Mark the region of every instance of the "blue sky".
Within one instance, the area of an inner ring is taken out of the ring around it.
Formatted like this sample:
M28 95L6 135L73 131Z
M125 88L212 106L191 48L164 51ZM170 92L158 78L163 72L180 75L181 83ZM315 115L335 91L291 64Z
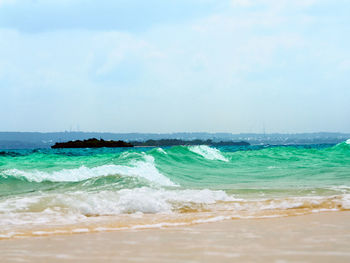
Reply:
M267 132L302 132L329 131L350 132L350 1L342 0L224 0L220 1L208 0L149 1L121 0L112 1L70 0L0 0L0 92L1 98L0 131L59 131L79 128L86 131L135 132L167 132L190 131L225 132L262 132L264 125Z

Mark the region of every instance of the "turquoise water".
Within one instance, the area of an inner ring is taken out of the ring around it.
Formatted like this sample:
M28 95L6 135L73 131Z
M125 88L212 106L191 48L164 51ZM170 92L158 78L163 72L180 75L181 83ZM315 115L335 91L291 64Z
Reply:
M350 141L334 145L280 146L256 146L238 147L230 146L215 148L204 146L180 146L161 148L150 148L52 149L0 151L0 237L10 237L27 233L50 233L41 230L62 231L74 232L72 227L67 230L67 226L74 225L76 230L84 224L84 232L106 225L123 228L154 224L181 224L224 219L279 216L284 216L315 212L346 210L350 208Z

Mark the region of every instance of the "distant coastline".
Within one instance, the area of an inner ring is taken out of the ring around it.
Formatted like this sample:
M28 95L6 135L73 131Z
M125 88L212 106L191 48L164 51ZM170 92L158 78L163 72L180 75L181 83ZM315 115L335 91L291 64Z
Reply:
M291 134L269 133L264 134L252 133L243 133L239 134L225 133L212 133L198 132L192 133L188 132L176 133L166 133L162 134L156 133L110 133L88 132L50 132L46 133L36 132L0 132L0 149L22 149L45 148L49 148L56 143L78 140L86 140L92 138L99 138L108 141L112 140L116 141L121 140L130 143L134 142L137 147L140 142L144 142L150 140L179 140L188 141L201 140L205 141L210 140L214 143L219 143L220 141L229 142L236 142L243 141L247 142L251 145L265 145L263 144L276 145L329 144L336 144L345 141L350 138L350 133L321 132L315 133L299 133Z
M241 141L238 142L228 141L213 142L212 140L190 140L190 141L174 139L149 140L145 141L137 141L127 142L119 140L117 141L110 140L108 141L101 139L99 140L95 138L91 138L87 140L79 140L64 142L55 143L51 148L55 149L66 148L100 148L105 147L109 148L126 147L164 147L168 146L191 145L198 145L221 146L247 146L251 145L247 142Z
M250 143L243 141L223 141L215 142L211 140L198 140L200 139L192 140L191 140L169 139L162 139L158 140L136 141L131 141L130 143L135 146L138 147L164 147L168 146L191 145L199 145L218 146L248 146L251 144Z

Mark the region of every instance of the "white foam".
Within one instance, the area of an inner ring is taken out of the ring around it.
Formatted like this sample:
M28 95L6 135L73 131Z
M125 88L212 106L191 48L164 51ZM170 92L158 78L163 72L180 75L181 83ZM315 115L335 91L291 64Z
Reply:
M141 229L158 228L166 227L177 226L182 226L190 224L185 222L181 223L171 223L165 222L163 223L152 224L136 225L131 227L131 229Z
M229 216L216 216L218 217L214 217L205 219L199 219L194 221L194 223L207 223L218 222L230 219L233 217Z
M12 232L9 232L5 234L1 234L0 237L1 238L10 238L17 235L24 234L20 232L16 232L10 231Z
M81 192L78 199L76 195L69 197L65 195L60 198L66 206L68 206L78 210L84 214L91 214L108 215L115 214L136 213L140 212L145 213L171 213L174 209L185 206L190 206L193 204L213 204L219 201L227 201L232 199L222 191L200 190L174 190L154 189L146 187L131 189L124 189L117 192L105 191L97 193L88 193Z
M170 218L180 216L182 209L198 209L202 211L211 211L208 213L198 213L199 218L194 219L193 223L215 222L232 218L255 218L263 216L260 212L264 210L275 211L290 209L300 209L300 214L304 213L304 208L309 206L311 212L334 211L345 209L350 209L350 194L345 194L330 196L312 196L292 197L276 199L240 199L227 195L224 191L202 190L187 189L183 190L178 188L166 189L145 187L130 189L110 190L91 192L84 191L68 192L53 192L35 193L24 196L18 196L0 200L0 230L12 231L16 227L26 227L33 224L39 231L43 231L40 227L53 225L57 226L81 223L98 222L106 216L116 216L129 214L130 218L141 222L146 213L151 214L159 214L163 218ZM272 213L271 217L280 216L280 214ZM220 214L210 213L216 211ZM151 227L143 225L141 227ZM38 235L43 234L38 231Z
M72 230L73 233L84 233L89 232L89 229L85 228L80 228Z
M160 153L167 155L167 152L165 151L163 150L165 149L159 148L155 149Z
M347 141L346 139L346 144L350 144L350 139L348 139Z
M257 211L260 210L280 210L295 209L314 206L316 207L321 205L326 202L332 202L334 207L335 208L325 208L328 209L333 209L331 211L337 211L341 209L350 209L350 194L341 194L343 195L325 196L309 196L295 197L291 197L284 199L276 199L270 200L266 199L254 200L245 201L235 205L235 210ZM322 208L318 208L317 207L318 211L323 211Z
M282 201L273 201L268 204L264 205L261 205L260 208L262 210L268 210L283 209L281 210L296 208L301 207L304 203L300 200L286 200Z
M350 194L344 194L342 200L341 199L341 204L344 209L350 209Z
M114 215L134 213L138 217L144 213L166 213L171 214L178 209L195 205L207 205L214 204L219 201L230 201L235 199L228 196L222 191L200 190L174 190L156 189L145 187L133 189L125 189L117 191L83 192L83 191L67 193L54 193L32 196L11 198L0 202L0 226L13 225L23 225L29 222L37 225L50 223L54 222L60 224L79 222L86 220L86 215Z
M89 168L85 166L73 169L64 169L52 172L45 172L36 170L26 171L15 169L6 170L2 172L5 175L20 178L25 178L30 181L37 182L47 181L60 182L75 182L97 177L112 175L139 177L145 178L151 182L166 186L176 186L173 182L158 171L156 167L152 156L144 155L144 161L135 161L130 164L130 166L116 165L112 164Z
M201 145L197 146L191 146L190 145L189 150L195 153L200 155L206 159L211 160L219 160L223 161L228 162L228 159L224 157L218 149L212 148L206 145Z
M329 209L350 209L350 194L345 194L334 196L323 196L292 197L285 199L271 199L247 200L237 199L232 196L228 196L224 191L214 191L206 189L203 190L157 189L146 187L131 189L124 189L117 191L110 191L89 192L81 191L65 193L54 193L38 194L31 196L14 197L0 201L0 226L13 225L23 225L29 222L40 225L54 222L61 224L84 221L88 215L111 215L130 214L134 217L141 217L145 213L164 213L169 214L178 213L179 209L186 208L196 208L203 205L219 205L220 209L227 211L231 211L239 214L243 211L249 211L254 212L265 210L276 210L297 209L306 206L315 206L315 209L323 209L316 207L330 201L334 203L334 207L329 207Z
M44 235L51 234L54 232L50 231L35 231L31 233L34 235Z

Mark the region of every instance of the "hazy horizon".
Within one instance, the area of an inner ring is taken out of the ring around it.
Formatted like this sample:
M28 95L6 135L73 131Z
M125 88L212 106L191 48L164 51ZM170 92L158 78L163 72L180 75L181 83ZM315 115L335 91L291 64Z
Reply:
M265 133L263 130L250 132L250 131L233 132L227 131L186 131L186 130L162 132L150 131L151 132L145 131L128 131L124 132L112 131L106 131L84 130L70 130L52 130L48 131L36 130L0 130L0 133L15 133L19 132L26 133L61 133L65 132L80 133L78 132L85 133L113 133L117 134L132 133L148 134L146 133L153 134L164 134L187 133L203 133L218 134L222 133L235 134L308 134L329 133L350 134L350 132L334 131L306 131L290 132L268 131L265 130Z
M145 1L40 0L34 1L0 0L0 88L1 92L0 131L56 132L72 130L119 133L174 133L178 132L273 133L297 133L330 132L350 133L350 78L350 36L350 1L314 0L229 0L219 1L209 0Z
M218 134L222 134L243 135L247 134L264 135L289 135L308 134L312 135L317 134L335 134L346 135L350 134L350 132L341 132L333 131L325 132L327 131L307 132L284 133L278 132L240 132L236 133L230 132L215 132L197 131L191 132L187 131L167 132L122 132L100 131L84 131L64 130L62 131L47 131L49 132L41 131L0 131L0 133L41 133L45 134L54 133L89 133L104 134L102 133L111 134L149 134L156 135L179 134L214 134L212 135Z

